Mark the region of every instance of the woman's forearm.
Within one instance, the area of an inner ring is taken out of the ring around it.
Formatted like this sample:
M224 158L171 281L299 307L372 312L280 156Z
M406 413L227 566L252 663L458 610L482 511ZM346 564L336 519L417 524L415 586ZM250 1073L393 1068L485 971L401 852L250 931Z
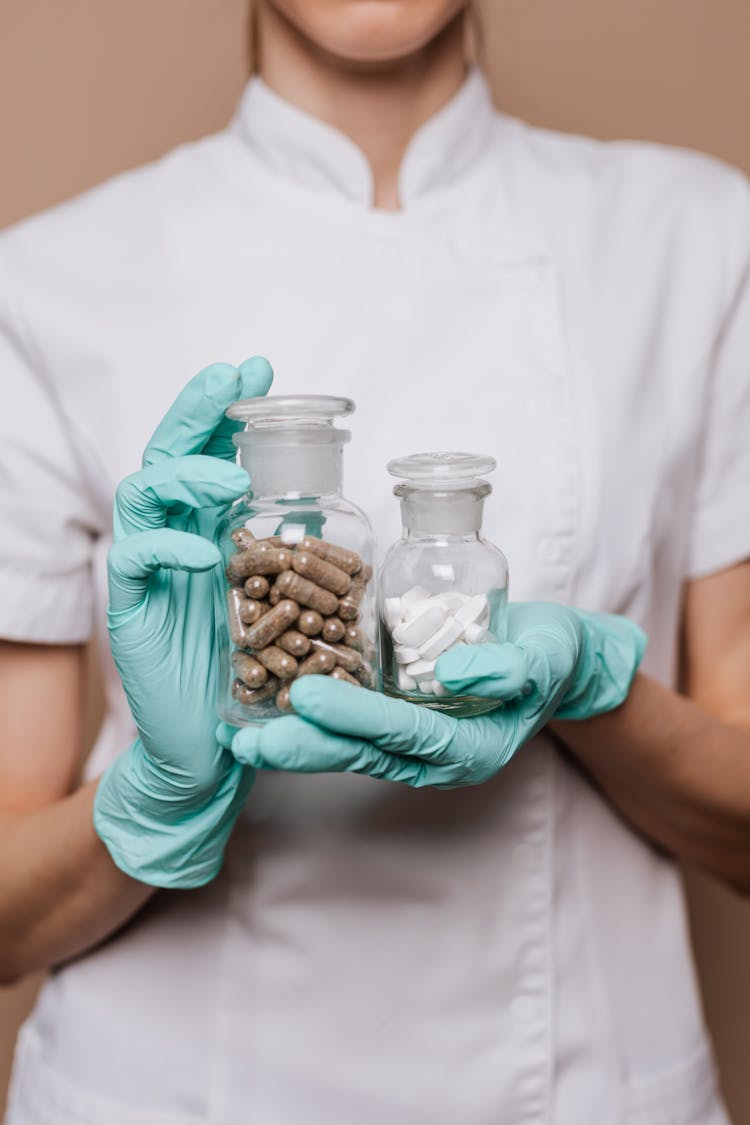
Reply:
M153 895L153 888L132 879L117 868L93 828L92 807L96 784L92 781L65 798L39 808L0 813L0 979L6 984L33 970L50 967L91 948L123 925Z
M558 721L551 728L620 813L648 838L678 858L706 870L744 892L750 894L750 725L730 724L640 673L625 703L613 712L582 722Z

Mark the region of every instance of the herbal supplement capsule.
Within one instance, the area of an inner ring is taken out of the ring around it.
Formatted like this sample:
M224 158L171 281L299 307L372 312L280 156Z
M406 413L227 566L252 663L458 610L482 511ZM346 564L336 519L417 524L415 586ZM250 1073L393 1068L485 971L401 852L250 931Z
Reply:
M320 613L315 610L306 610L300 614L297 624L297 628L308 637L312 637L318 635L322 630L324 624L324 620Z
M262 687L268 681L268 673L265 667L252 656L245 652L235 651L232 655L232 663L237 676L245 684L249 687L255 689Z
M279 691L276 696L275 701L276 707L283 712L292 712L293 709L290 698L290 689L288 684L285 684Z
M363 659L361 654L355 650L344 645L328 644L324 641L315 637L312 641L312 645L316 650L329 652L333 655L335 662L349 672L354 673L363 667Z
M359 605L348 596L338 601L337 613L338 617L345 622L353 623L359 619Z
M271 606L277 605L281 599L281 594L275 583L270 589L269 593L268 600Z
M286 545L281 535L271 535L263 538L257 541L264 549L278 548Z
M282 596L292 598L300 604L316 610L320 613L327 616L334 614L338 605L338 600L332 592L319 586L301 575L296 571L288 570L278 576L276 584Z
M298 604L290 599L284 599L262 616L258 622L248 629L248 647L255 649L262 649L275 640L296 622L300 612Z
M268 605L252 599L242 597L240 601L239 610L239 615L242 622L246 625L252 625L256 623L264 613L268 611Z
M255 537L249 528L241 526L234 529L231 534L231 539L240 551L248 549L252 544L256 542Z
M338 595L343 595L348 591L352 583L352 578L347 573L310 551L298 551L294 552L292 565L295 571L320 586Z
M259 600L268 596L270 587L267 578L261 575L253 575L246 580L244 584L244 589L247 596L254 599Z
M346 595L340 600L339 605L338 615L342 620L351 621L358 619L359 615L359 606L363 597L365 589L365 583L359 574L352 579L352 583L350 588Z
M347 682L355 686L363 686L355 677L351 675L342 666L336 666L330 674L331 678Z
M357 573L362 567L362 560L356 552L336 545L324 540L317 539L311 536L307 536L301 540L298 546L298 550L310 551L331 563L350 575Z
M308 636L297 630L293 629L287 631L279 638L278 643L284 650L293 656L299 658L306 656L309 652L311 647L311 642ZM316 611L308 611L307 612L313 613Z
M270 645L256 652L257 659L264 667L283 681L294 679L297 673L298 663L294 656L275 645Z
M285 549L275 549L271 547L267 547L260 543L254 543L252 546L231 556L227 566L227 577L234 582L243 581L251 576L260 575L278 574L291 566L292 560L292 552Z
M279 681L273 677L269 677L266 683L261 687L255 690L250 688L239 679L235 680L232 686L232 695L237 701L246 706L252 706L269 698L277 692L280 686Z
M328 617L324 623L322 631L322 639L330 643L334 643L340 641L345 637L346 627L342 621L336 617Z
M365 591L366 583L361 572L353 577L350 588L346 596L358 604L361 602Z
M320 650L313 653L299 665L298 677L311 674L327 674L333 671L336 664L336 660L333 653L324 650Z
M365 644L365 637L361 630L355 625L346 625L344 637L342 638L344 643L360 652L364 650Z
M241 617L241 603L245 601L239 589L232 587L227 590L227 600L229 629L232 642L239 647L245 647L247 642L247 631Z

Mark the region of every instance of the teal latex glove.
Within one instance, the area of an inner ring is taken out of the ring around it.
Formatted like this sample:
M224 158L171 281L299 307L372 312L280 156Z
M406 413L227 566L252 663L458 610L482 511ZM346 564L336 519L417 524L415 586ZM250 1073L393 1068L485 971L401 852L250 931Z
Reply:
M297 714L274 720L265 726L236 732L222 724L217 735L239 760L257 768L310 772L349 771L417 786L455 787L481 783L496 774L551 717L583 719L614 709L624 701L645 649L645 636L637 626L623 617L582 612L552 603L523 603L509 606L509 642L502 644L462 646L439 657L435 675L453 692L504 701L504 707L477 718L458 718L320 676L303 677L291 686L291 699Z
M157 429L144 454L143 469L126 478L118 488L114 511L114 542L108 557L109 591L108 624L112 651L139 734L138 740L109 767L99 783L94 803L94 825L118 867L142 882L162 887L194 887L210 881L221 867L224 847L255 776L216 742L216 665L214 618L214 568L221 563L220 552L212 540L216 524L228 505L249 488L247 472L235 465L232 435L242 425L225 419L224 410L238 398L266 394L273 377L268 362L258 356L237 368L219 363L205 369L186 386Z

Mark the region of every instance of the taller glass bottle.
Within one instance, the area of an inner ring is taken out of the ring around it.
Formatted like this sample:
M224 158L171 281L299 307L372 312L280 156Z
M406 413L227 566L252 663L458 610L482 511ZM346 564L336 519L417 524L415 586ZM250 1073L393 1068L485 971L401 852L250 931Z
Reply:
M482 477L497 467L493 457L459 452L420 453L391 461L386 468L400 481L393 490L401 502L403 537L389 549L380 571L381 648L384 692L458 716L476 715L495 709L499 703L481 697L450 695L436 677L436 661L445 652L458 645L504 641L507 634L508 563L500 550L481 536L483 505L492 488Z
M289 684L300 675L325 674L366 687L378 686L377 637L373 575L374 539L367 515L342 496L343 446L350 440L350 432L336 428L333 420L348 415L356 408L350 399L325 396L265 396L239 401L227 410L227 417L244 422L246 428L234 436L241 463L250 475L252 491L235 503L217 532L225 568L216 613L221 668L218 708L221 718L236 726L259 725L290 710Z

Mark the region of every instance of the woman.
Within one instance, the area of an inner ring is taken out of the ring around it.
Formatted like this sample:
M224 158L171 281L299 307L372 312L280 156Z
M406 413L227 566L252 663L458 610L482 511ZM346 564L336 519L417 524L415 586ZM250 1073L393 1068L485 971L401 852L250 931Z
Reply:
M228 129L7 232L0 241L0 351L6 389L2 678L2 973L7 981L40 966L56 967L19 1039L9 1125L436 1123L710 1125L725 1122L699 1008L674 857L697 864L745 892L750 888L750 566L748 398L750 198L740 175L705 158L638 144L606 144L534 130L493 111L483 79L464 65L465 3L455 0L373 3L266 0L259 6L260 68ZM509 702L492 729L455 725L426 733L424 711L373 696L356 706L323 678L294 696L298 712L257 733L215 730L208 591L215 559L210 514L248 486L230 457L223 411L237 396L266 393L272 376L265 361L210 366L182 392L138 460L154 426L194 369L248 351L248 345L273 357L278 391L350 392L357 404L346 491L371 514L382 547L399 532L383 469L387 457L430 447L497 452L502 467L484 529L509 555L512 579L511 645L447 672ZM108 716L84 785L77 787L83 642L103 630L111 502L119 479L109 571L111 641L132 713L108 663Z

